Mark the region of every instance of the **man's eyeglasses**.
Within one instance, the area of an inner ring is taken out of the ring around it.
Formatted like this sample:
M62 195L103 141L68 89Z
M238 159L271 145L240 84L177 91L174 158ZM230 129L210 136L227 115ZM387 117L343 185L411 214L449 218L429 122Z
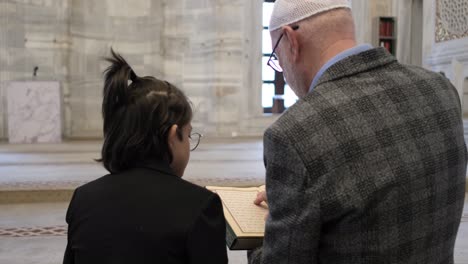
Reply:
M270 56L268 60L267 65L271 67L273 69L278 72L283 72L283 70L279 63L279 61L275 53L275 51L280 42L280 41L284 35L284 31L280 36L274 47ZM297 25L295 25L291 27L293 30L296 30L300 27Z
M198 146L200 142L201 137L202 139L202 134L198 133L193 133L189 135L190 145L190 151L194 151Z

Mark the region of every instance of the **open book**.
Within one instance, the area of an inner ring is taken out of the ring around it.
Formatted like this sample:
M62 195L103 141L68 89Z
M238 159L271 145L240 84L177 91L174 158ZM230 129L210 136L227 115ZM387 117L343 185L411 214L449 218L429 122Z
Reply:
M230 250L244 250L256 248L262 245L265 225L265 216L268 212L267 206L262 203L259 207L253 203L259 191L264 191L263 187L240 188L232 187L227 187L207 186L206 188L218 194L222 201L224 213L227 225L226 228L226 243Z

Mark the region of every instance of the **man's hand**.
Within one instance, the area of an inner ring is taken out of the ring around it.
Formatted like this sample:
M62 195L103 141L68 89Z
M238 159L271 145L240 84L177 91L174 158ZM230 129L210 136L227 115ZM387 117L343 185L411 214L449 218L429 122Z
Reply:
M260 191L262 192L258 192L257 195L256 199L254 200L254 204L259 205L263 202L267 203L267 200L266 191Z
M256 199L254 200L254 204L258 206L261 206L267 209L268 211L267 200L266 191L260 191L262 192L258 192L257 195ZM268 212L265 216L265 222L268 216Z

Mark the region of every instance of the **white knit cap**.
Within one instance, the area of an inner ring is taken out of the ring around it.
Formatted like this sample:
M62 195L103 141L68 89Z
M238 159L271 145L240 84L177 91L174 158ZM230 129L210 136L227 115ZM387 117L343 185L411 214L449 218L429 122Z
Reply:
M273 10L270 21L269 30L273 31L283 26L289 25L304 19L323 12L338 8L350 8L349 0L277 0L275 2Z

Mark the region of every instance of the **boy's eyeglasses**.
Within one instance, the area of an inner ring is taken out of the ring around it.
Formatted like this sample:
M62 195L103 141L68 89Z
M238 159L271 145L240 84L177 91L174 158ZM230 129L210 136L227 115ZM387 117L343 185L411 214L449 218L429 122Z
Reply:
M193 133L189 135L190 145L190 151L194 151L198 146L202 137L202 134L198 133Z

